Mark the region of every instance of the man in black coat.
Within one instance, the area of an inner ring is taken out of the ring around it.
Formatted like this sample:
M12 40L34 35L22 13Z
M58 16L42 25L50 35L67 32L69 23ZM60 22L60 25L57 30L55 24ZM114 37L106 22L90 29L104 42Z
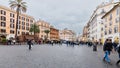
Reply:
M32 40L28 40L27 43L29 46L29 50L31 50Z
M112 52L113 47L112 40L111 39L107 39L103 47L103 49L105 53L105 55L103 59L105 61L106 60L109 64L110 62L110 58L109 57L111 50Z

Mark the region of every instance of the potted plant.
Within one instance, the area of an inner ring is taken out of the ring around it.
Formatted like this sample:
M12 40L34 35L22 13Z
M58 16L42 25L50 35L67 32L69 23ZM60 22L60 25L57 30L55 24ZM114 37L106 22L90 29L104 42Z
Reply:
M7 42L7 39L6 38L2 38L2 42L5 46Z

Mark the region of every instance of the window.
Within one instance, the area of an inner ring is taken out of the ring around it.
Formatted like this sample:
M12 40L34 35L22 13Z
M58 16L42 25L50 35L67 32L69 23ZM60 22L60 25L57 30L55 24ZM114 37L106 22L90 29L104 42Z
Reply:
M25 18L23 16L22 19L23 20L25 21Z
M10 13L10 17L13 17L13 19L15 15L12 13Z
M6 27L6 23L5 22L1 22L1 26L4 27Z
M22 35L26 34L24 33L26 32L22 32Z
M112 14L110 14L110 16L109 20L112 20Z
M116 10L116 15L119 15L119 6Z
M29 35L29 32L26 32L26 35Z
M117 18L115 20L117 24L119 22L119 18Z
M21 23L21 21L19 21L19 26Z
M11 18L10 21L11 23L15 23L15 20Z
M105 23L105 28L107 28L107 25Z
M112 25L112 21L110 21L109 23L110 27Z
M29 27L26 27L26 30L29 30Z
M4 10L4 15L6 15L6 12Z
M22 25L25 25L25 22L22 22Z
M118 31L118 27L114 27L114 33L117 33Z
M29 20L30 19L26 18L26 21L29 22Z
M19 16L19 19L21 19L21 16Z
M0 13L3 14L3 10L1 10Z
M101 15L103 13L105 13L104 9L102 9L101 11Z
M105 30L104 34L107 35L107 31Z
M13 34L14 34L14 30L10 30L10 33Z
M10 13L10 17L12 17L12 13Z
M20 31L18 31L18 34L20 34Z
M25 26L22 26L22 29L25 30Z
M1 10L1 12L0 12L2 15L6 15L6 11Z
M29 26L29 23L26 23L26 26Z
M6 21L6 17L2 16L1 15L1 19L2 21Z
M113 29L109 28L109 34L112 34L112 30Z
M30 20L31 23L33 23L33 20Z
M21 25L18 25L18 29L21 29L20 26Z
M101 28L101 31L103 31L103 28Z
M14 24L10 24L10 28L14 28Z
M1 33L6 33L6 30L5 29L1 29Z

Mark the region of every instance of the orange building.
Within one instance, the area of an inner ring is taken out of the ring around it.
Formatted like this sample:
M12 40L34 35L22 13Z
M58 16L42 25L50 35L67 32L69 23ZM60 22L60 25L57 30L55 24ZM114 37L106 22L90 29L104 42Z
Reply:
M16 25L17 14L15 10L11 10L10 8L4 6L0 6L0 35L5 35L8 40L11 36L12 37L14 38L16 31L15 33ZM17 31L18 36L24 34L30 34L29 30L30 28L30 24L31 26L34 22L34 18L31 16L24 14L20 14L19 17L18 28L17 26L18 30L17 28L18 33Z
M43 31L48 30L50 30L50 24L47 22L43 20L39 20L35 23L39 26L40 31L39 35L38 33L39 38L45 39L46 35L47 34ZM48 33L48 39L50 39L50 33Z
M50 27L50 40L59 40L59 30L53 27Z

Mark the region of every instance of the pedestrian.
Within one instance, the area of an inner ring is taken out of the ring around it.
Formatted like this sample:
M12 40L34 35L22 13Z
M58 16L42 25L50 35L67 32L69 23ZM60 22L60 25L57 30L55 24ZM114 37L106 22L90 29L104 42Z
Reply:
M93 42L93 51L97 51L97 40Z
M38 41L39 45L41 44L41 40Z
M29 50L31 50L32 40L28 40L27 43L29 46Z
M51 43L53 47L53 42L54 44L53 39L51 42Z
M113 43L114 51L116 51L116 50L118 43L114 41Z
M119 59L116 63L117 66L120 62L120 45L118 45L116 49L118 53L119 57Z
M113 48L112 40L110 39L106 39L106 41L103 47L104 52L105 54L103 60L104 61L109 62L107 63L111 64L110 58L109 57Z
M12 41L15 46L15 39L12 40Z

